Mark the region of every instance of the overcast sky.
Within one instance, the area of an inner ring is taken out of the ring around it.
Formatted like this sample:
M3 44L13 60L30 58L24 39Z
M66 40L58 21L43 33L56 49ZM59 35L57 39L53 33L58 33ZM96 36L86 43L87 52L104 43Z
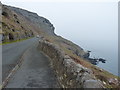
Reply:
M56 33L68 39L75 40L73 39L88 40L117 40L118 28L118 11L117 0L93 0L88 2L88 0L80 0L81 2L79 2L76 0L78 2L62 2L64 1L60 2L40 2L41 0L38 3L38 0L23 0L25 1L19 0L3 0L2 3L9 5L18 7L29 10L30 11L38 13L38 15L42 16L50 20L54 25L56 29L55 30ZM48 0L44 0L46 1ZM55 0L51 0L53 1ZM65 0L67 1L69 0ZM83 2L81 1L85 1Z

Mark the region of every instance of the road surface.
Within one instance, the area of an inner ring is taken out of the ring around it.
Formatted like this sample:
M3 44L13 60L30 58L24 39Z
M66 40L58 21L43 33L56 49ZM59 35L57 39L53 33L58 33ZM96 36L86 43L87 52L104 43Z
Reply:
M24 52L25 52L24 55L23 60L24 60L22 65L21 66L15 74L10 80L7 85L6 88L53 88L58 87L56 76L55 76L53 71L50 67L49 59L39 51L37 47L38 45L38 39L34 38L29 40L24 41L19 44L14 43L14 44L9 46L9 45L4 46L3 49L3 54L4 54L3 56L7 54L8 55L10 56L8 57L7 55L6 59L5 57L3 58L7 61L3 61L3 70L6 70L2 72L6 73L7 71L7 70L11 68L11 66L8 66L12 64L14 66L12 63L16 63L23 53ZM8 48L5 48L6 47Z
M7 77L9 73L16 64L26 50L32 45L39 40L35 39L37 38L33 38L31 39L25 40L23 41L10 44L3 45L2 48L2 81Z

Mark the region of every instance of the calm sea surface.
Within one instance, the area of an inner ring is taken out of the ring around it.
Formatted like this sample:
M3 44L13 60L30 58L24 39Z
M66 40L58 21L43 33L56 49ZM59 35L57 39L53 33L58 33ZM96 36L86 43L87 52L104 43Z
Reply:
M90 50L91 52L92 50L91 55L90 57L103 58L107 60L106 63L104 63L98 62L100 63L96 66L103 68L105 70L110 72L115 75L118 75L118 45L117 41L113 41L107 40L109 41L105 40L107 41L97 41L83 40L72 40L72 41L81 47L85 50Z

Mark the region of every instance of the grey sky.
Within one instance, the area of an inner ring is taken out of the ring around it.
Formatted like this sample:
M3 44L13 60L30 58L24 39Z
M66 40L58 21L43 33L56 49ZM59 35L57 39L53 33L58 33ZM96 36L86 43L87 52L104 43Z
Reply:
M38 15L48 18L54 25L56 29L55 31L57 34L62 36L68 39L72 39L91 40L117 40L118 28L118 12L117 2L105 2L101 3L95 2L87 2L81 3L83 2L71 3L66 2L57 3L53 2L55 3L45 2L47 3L41 2L4 2L5 4L22 8L26 9L30 11L38 13Z

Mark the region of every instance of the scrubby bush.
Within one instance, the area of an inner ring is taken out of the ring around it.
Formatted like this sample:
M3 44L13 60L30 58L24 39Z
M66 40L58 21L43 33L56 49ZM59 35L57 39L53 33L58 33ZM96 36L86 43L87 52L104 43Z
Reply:
M9 17L8 13L4 11L2 13L3 16L8 17Z

